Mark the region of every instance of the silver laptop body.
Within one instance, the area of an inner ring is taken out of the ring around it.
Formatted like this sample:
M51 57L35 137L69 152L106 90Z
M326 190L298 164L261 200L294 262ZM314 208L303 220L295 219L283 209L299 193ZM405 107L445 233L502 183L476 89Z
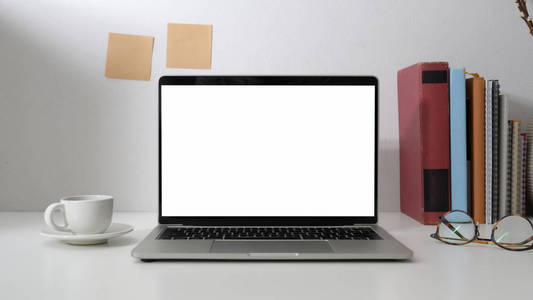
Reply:
M413 256L410 250L377 225L378 83L376 77L324 76L162 76L159 81L159 225L131 251L132 256L142 261L199 259L204 260L404 260Z

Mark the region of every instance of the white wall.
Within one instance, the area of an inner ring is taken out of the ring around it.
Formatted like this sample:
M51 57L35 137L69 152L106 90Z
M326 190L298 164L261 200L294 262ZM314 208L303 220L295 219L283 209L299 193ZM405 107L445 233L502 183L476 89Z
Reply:
M511 101L511 117L525 120L533 111L533 41L511 0L455 0L451 1L425 0L370 1L298 0L153 1L148 0L126 1L40 1L34 0L18 1L0 0L0 210L43 210L46 204L64 195L86 193L104 193L116 196L116 210L155 210L157 190L157 127L156 99L158 76L168 74L372 74L380 78L380 128L380 210L399 210L398 147L396 73L401 68L419 61L443 60L491 78L498 78ZM155 36L152 73L152 80L148 82L104 78L104 70L108 31ZM213 24L213 57L212 70L165 69L166 27L167 22Z

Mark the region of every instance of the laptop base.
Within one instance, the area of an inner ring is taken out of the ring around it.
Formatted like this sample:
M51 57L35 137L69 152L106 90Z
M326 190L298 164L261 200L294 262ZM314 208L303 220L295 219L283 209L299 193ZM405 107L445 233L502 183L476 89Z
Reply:
M131 252L132 256L144 262L159 260L284 260L288 261L303 260L405 260L412 257L412 251L399 242L378 226L364 224L377 232L384 239L378 240L331 240L323 241L310 240L306 241L284 240L277 241L267 240L242 241L236 240L161 240L156 238L166 229L167 225L159 225L136 247Z

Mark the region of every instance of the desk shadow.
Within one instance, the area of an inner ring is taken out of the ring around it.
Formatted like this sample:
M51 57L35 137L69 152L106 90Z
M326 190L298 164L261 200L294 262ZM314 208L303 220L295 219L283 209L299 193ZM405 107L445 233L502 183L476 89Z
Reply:
M133 237L125 236L109 239L106 243L93 245L75 245L69 244L63 241L49 239L41 243L46 247L54 248L56 249L67 250L71 249L78 250L81 248L115 248L135 245L140 241Z
M147 264L147 265L163 263L182 264L226 264L228 263L247 264L303 264L307 263L318 264L391 264L389 263L402 264L417 263L418 261L414 258L406 260L396 260L392 259L388 260L380 259L343 260L177 260L173 259L153 260L142 261L138 259L135 259L135 263L140 264Z
M102 246L113 247L117 247L128 246L136 244L140 241L139 240L130 236L122 236L124 237L119 237L115 239L107 240L109 241L105 244L102 244Z

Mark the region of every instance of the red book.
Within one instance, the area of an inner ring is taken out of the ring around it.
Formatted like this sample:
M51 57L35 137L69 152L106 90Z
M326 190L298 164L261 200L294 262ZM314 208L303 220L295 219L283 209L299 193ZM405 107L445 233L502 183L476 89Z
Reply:
M450 171L449 98L449 85L448 62L433 62L431 63L419 63L398 71L398 101L399 123L400 161L400 189L401 211L411 217L424 224L437 224L439 221L438 217L450 210Z

